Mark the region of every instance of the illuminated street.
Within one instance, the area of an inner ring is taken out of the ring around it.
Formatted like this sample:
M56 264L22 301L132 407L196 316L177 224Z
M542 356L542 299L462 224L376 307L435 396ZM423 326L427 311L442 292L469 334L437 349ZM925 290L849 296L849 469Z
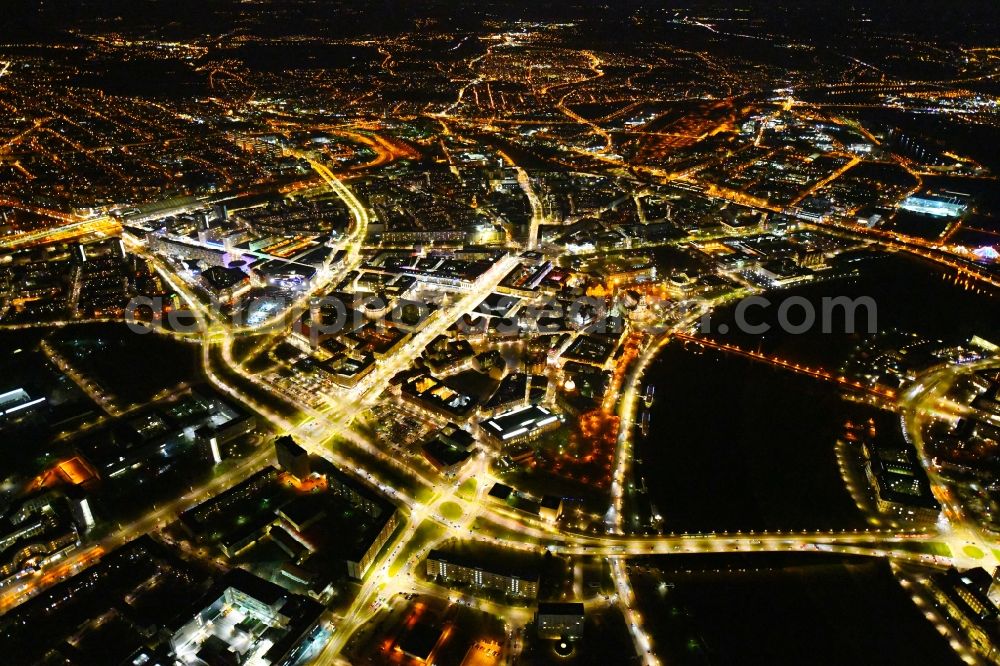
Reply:
M11 664L506 666L516 664L1000 664L1000 97L996 7L901 3L598 4L332 2L90 3L81 11L16 1L0 33L0 442L7 444L0 484L0 650Z

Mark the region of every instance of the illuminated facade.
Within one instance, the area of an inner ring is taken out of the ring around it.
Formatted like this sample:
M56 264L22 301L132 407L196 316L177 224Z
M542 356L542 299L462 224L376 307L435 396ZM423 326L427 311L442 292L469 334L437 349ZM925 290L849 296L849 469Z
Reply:
M463 585L505 593L513 597L530 598L536 597L538 592L538 571L502 566L499 562L493 561L488 565L483 565L460 556L434 549L428 556L426 563L426 574L428 578L447 583Z
M928 194L916 195L908 197L899 204L900 209L916 213L935 217L956 218L961 216L967 212L969 206L965 195L946 194Z

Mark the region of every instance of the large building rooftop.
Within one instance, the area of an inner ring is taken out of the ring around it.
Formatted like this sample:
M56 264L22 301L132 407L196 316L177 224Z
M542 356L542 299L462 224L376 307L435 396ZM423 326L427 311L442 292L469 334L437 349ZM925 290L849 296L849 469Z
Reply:
M557 427L560 422L558 415L544 407L536 405L529 405L486 420L480 423L481 429L490 437L502 443L517 441L521 439L529 438L549 428Z

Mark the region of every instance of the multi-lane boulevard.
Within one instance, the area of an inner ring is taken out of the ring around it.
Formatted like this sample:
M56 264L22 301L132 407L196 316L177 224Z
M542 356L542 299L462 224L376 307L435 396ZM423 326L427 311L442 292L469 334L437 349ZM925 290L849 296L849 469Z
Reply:
M354 632L375 616L395 593L447 594L412 575L429 550L449 538L476 540L511 548L611 559L617 601L625 614L637 653L647 665L658 663L634 608L624 559L631 556L758 552L832 553L887 558L897 562L933 566L982 566L985 560L967 555L966 545L977 543L994 562L987 539L965 521L938 529L684 534L639 536L624 533L621 516L626 473L631 454L630 440L642 372L669 336L687 329L701 312L693 314L662 336L650 341L625 379L617 409L621 424L606 534L577 533L483 500L483 492L493 481L483 455L457 479L433 478L392 454L355 428L356 417L381 399L396 374L411 367L429 343L490 294L520 260L514 255L505 256L470 285L447 300L416 333L354 389L328 392L321 407L306 406L267 377L251 373L233 353L235 340L246 335L259 336L258 352L280 341L311 299L358 265L370 215L348 186L324 165L304 155L328 187L341 198L352 216L352 225L334 248L348 251L339 267L325 267L315 285L267 324L266 331L231 325L207 304L167 264L147 251L139 239L126 237L130 250L147 256L164 279L178 292L195 321L202 344L202 361L207 378L219 390L264 415L275 429L293 434L302 446L382 491L403 509L404 524L371 566L348 612L343 615L322 655L321 663L334 663ZM75 573L122 543L174 520L180 512L237 483L268 463L271 453L266 445L225 472L169 503L152 509L143 519L117 529L16 588L0 592L0 610L12 607L46 586ZM928 376L900 398L900 405L914 413L919 396L938 387L942 376ZM439 536L414 550L405 548L426 522L439 525ZM292 419L261 403L261 394L287 405L299 415ZM383 471L404 475L420 493L393 485ZM461 482L475 478L477 491L472 498L457 491ZM460 508L460 519L446 517L445 504ZM819 379L838 380L810 370ZM359 454L377 465L358 462ZM533 200L534 218L542 215ZM537 242L536 230L532 232L531 246ZM939 555L943 545L952 555Z

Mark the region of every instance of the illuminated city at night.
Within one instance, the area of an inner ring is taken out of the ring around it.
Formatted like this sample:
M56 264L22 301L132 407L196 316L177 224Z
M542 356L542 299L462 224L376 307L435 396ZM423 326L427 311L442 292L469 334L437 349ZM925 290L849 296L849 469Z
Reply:
M923 665L1000 664L1000 7L988 0L780 1L397 0L7 0L0 30L0 665L147 666Z

